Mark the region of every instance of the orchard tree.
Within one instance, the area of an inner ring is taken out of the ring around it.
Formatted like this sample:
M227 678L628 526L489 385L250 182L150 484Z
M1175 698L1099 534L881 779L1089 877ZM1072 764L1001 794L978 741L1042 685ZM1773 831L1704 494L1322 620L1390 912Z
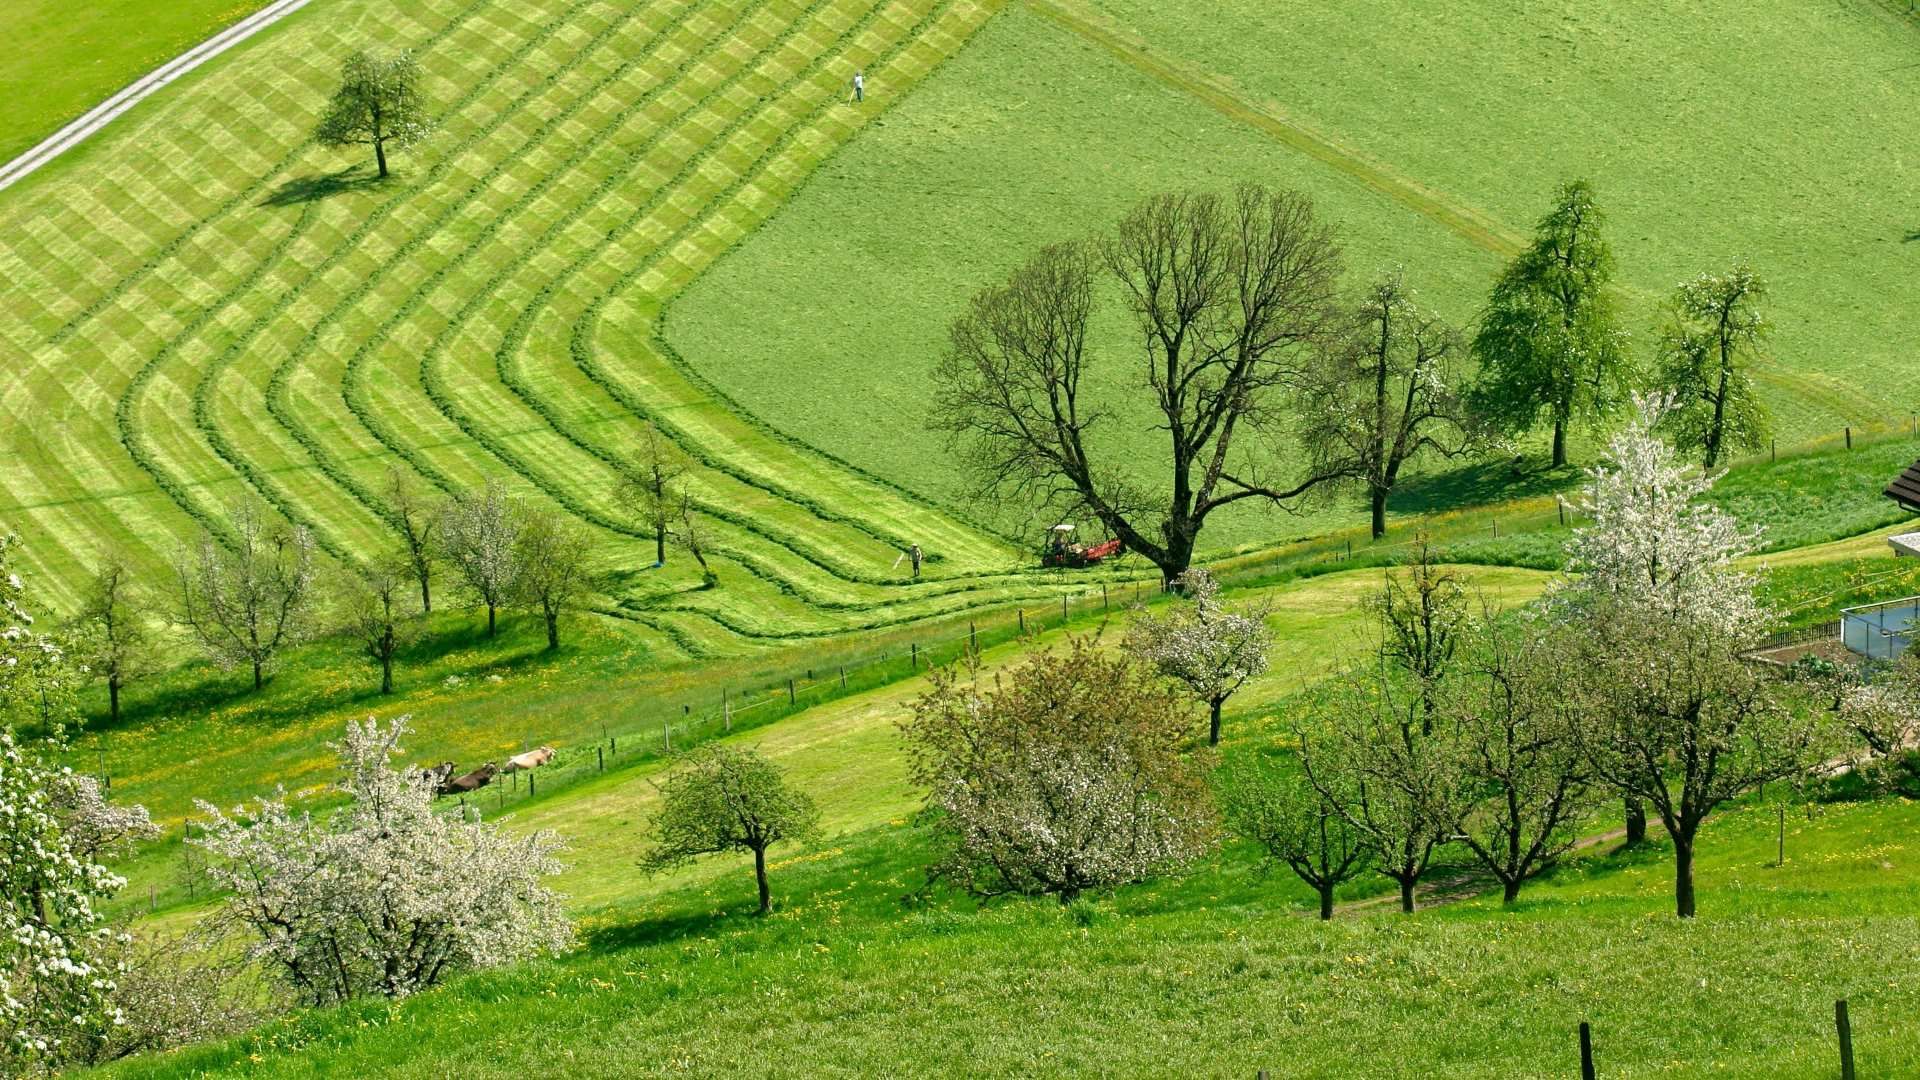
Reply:
M546 628L549 650L559 649L559 616L578 605L588 590L587 557L590 545L586 534L576 525L556 513L549 511L529 513L515 542L514 560L518 567L513 590L521 602L541 613Z
M1576 422L1601 420L1621 404L1630 375L1623 337L1608 290L1615 264L1602 232L1604 220L1589 183L1576 180L1560 188L1553 210L1536 226L1534 241L1509 264L1497 281L1471 346L1482 370L1471 396L1475 413L1500 430L1518 435L1545 421L1552 427L1552 464L1557 467L1567 463L1566 432Z
M341 84L331 99L315 131L315 140L328 147L372 146L380 178L389 176L386 148L407 149L425 137L432 130L420 90L420 68L410 53L402 52L389 58L356 50L343 64Z
M1265 754L1234 759L1220 769L1216 785L1226 824L1237 835L1261 848L1268 862L1284 865L1318 894L1320 919L1332 919L1335 893L1337 886L1357 877L1369 867L1372 851L1368 838L1343 815L1335 802L1320 794L1303 776L1285 769Z
M1187 602L1157 616L1142 611L1127 636L1126 645L1138 659L1160 675L1182 685L1210 709L1209 745L1219 745L1223 704L1246 683L1266 671L1273 640L1265 621L1271 610L1271 604L1256 604L1239 611L1228 607L1220 598L1220 585L1206 570L1190 569L1174 583Z
M1065 649L1033 654L987 687L977 666L938 669L903 726L912 779L923 788L944 850L929 876L949 880L977 895L1052 895L1066 904L1088 889L1108 888L1184 867L1212 848L1216 829L1212 800L1202 775L1181 751L1188 719L1178 694L1124 656L1111 655L1086 638L1071 638Z
M229 815L204 801L197 805L212 824L189 841L210 854L208 873L228 894L221 914L257 939L246 955L265 964L304 1004L333 1004L363 995L403 996L435 986L459 972L511 963L539 953L559 953L573 940L561 897L544 880L562 869L557 857L562 845L552 833L508 834L481 820L471 807L450 815L435 812L433 781L415 767L397 771L390 765L411 722L403 716L386 725L350 722L338 750L343 767L336 790L348 800L341 808L320 816L293 808L283 792Z
M662 785L662 804L651 825L651 845L641 865L654 872L678 866L703 855L745 850L753 853L758 894L758 914L764 916L773 910L766 861L767 848L779 842L802 842L818 834L819 811L809 796L790 785L778 767L754 750L735 748L716 743L697 748L685 757L682 767Z
M703 588L714 588L718 582L718 576L706 560L707 540L706 526L697 513L690 498L683 494L677 500L677 526L672 535L688 552L695 560L702 573Z
M133 571L122 554L113 551L105 557L87 589L75 628L82 661L90 673L106 682L110 722L119 722L122 689L129 683L152 672L158 664L157 645L153 630L153 613L146 593L137 585Z
M1447 686L1447 732L1460 749L1467 799L1457 835L1484 869L1502 885L1504 904L1514 904L1523 884L1551 867L1575 843L1580 819L1590 807L1590 769L1581 748L1579 700L1565 691L1572 678L1569 658L1539 613L1528 612L1504 620L1489 614L1478 622L1462 662Z
M236 503L229 514L229 542L224 545L205 532L196 546L176 560L180 619L214 661L224 668L250 666L255 691L263 687L265 667L281 650L297 642L307 630L313 612L315 568L313 539L304 526L289 526L271 521L251 499Z
M1675 845L1675 912L1685 918L1696 913L1692 869L1699 828L1716 808L1765 782L1796 775L1818 758L1824 709L1809 708L1745 655L1763 639L1776 616L1757 596L1758 578L1733 564L1752 549L1756 536L1703 498L1713 481L1680 463L1674 450L1654 434L1671 402L1658 397L1641 402L1636 419L1610 443L1607 462L1591 471L1583 506L1593 523L1576 531L1568 547L1570 577L1549 595L1554 609L1578 645L1583 748L1595 777L1622 794L1653 805Z
M1387 502L1405 466L1424 456L1452 459L1474 449L1455 379L1454 362L1461 348L1457 332L1436 314L1420 309L1398 270L1371 285L1350 314L1346 325L1309 367L1300 393L1301 443L1312 460L1313 473L1332 478L1329 483L1363 490L1371 510L1371 534L1376 540L1385 534Z
M445 515L445 500L431 497L422 491L410 473L397 465L388 471L385 494L389 516L401 536L408 567L419 584L422 613L431 613L431 579L438 556L434 534Z
M983 496L1047 505L1062 518L1084 512L1173 581L1188 569L1200 531L1213 512L1244 501L1282 505L1335 477L1315 473L1292 483L1265 477L1254 443L1286 426L1282 399L1300 384L1312 353L1335 327L1335 289L1341 262L1337 244L1304 195L1249 185L1226 197L1204 193L1163 194L1141 203L1101 242L1071 242L1046 246L1002 284L982 290L951 327L948 347L936 370L933 422L964 455ZM1101 400L1096 386L1122 384L1122 359L1091 348L1090 328L1103 305L1102 284L1131 314L1140 348L1131 383L1138 400ZM1121 417L1151 411L1169 449L1152 484L1135 483L1132 465L1103 433Z
M385 558L344 572L340 591L343 621L347 632L360 647L366 657L380 666L382 695L394 693L393 670L395 658L417 635L417 624L413 621L407 598L412 582L410 569L403 558Z
M1673 298L1669 323L1661 342L1659 386L1672 396L1673 404L1663 424L1679 450L1702 453L1705 469L1714 470L1728 448L1756 449L1765 445L1770 423L1768 411L1756 393L1751 371L1772 328L1761 309L1768 293L1764 282L1745 263L1737 263L1725 274L1707 273L1681 285Z
M1368 601L1378 626L1381 658L1392 668L1411 676L1421 707L1422 734L1431 736L1442 683L1454 662L1462 640L1471 632L1472 622L1463 581L1456 569L1442 564L1427 534L1418 535L1404 574L1386 571L1381 591Z
M489 638L497 634L497 610L511 601L520 569L518 543L525 519L523 511L497 481L489 479L479 491L464 493L445 505L440 524L443 551L470 590L487 609Z
M1376 669L1350 673L1322 695L1316 714L1298 728L1302 769L1312 787L1368 840L1378 871L1398 884L1402 911L1414 911L1416 885L1428 869L1434 850L1457 832L1467 797L1459 743L1428 723L1423 693L1413 680L1383 664Z
M665 566L668 539L682 515L684 478L691 471L691 462L683 451L648 421L634 461L617 493L618 498L653 534L656 544L656 566Z

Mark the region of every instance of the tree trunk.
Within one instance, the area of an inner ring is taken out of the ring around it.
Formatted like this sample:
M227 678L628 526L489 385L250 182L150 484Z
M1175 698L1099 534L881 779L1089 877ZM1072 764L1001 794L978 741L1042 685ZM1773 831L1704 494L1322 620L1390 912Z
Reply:
M1401 909L1403 913L1411 913L1415 911L1415 889L1417 878L1413 876L1404 876L1399 878Z
M252 663L252 668L254 689L257 691L262 689L264 684L263 675L263 662L255 659Z
M1332 919L1334 909L1334 886L1331 882L1319 885L1318 890L1320 905L1320 919L1324 921Z
M1375 487L1370 491L1371 513L1371 535L1374 540L1382 539L1386 530L1386 512L1389 490L1383 487Z
M381 694L386 695L393 694L392 659L391 651L382 656L382 681Z
M665 562L666 542L666 535L664 527L656 527L656 564L663 566Z
M548 643L547 647L548 651L554 651L558 649L560 644L557 626L557 611L547 611L546 616L546 624Z
M1646 838L1647 820L1644 805L1638 797L1629 796L1624 799L1625 833L1625 846L1634 846L1644 842Z
M373 142L376 155L379 178L386 178L389 174L388 166L384 149L384 140L376 136Z
M1675 885L1676 915L1681 918L1691 918L1695 916L1695 897L1693 875L1693 853L1691 849L1691 837L1684 841L1675 836Z
M1551 465L1555 467L1564 466L1567 462L1566 439L1566 422L1563 418L1554 420Z
M495 604L488 603L488 638L496 637L497 629L497 623L496 619L497 611Z
M120 680L118 675L110 675L108 679L109 699L109 711L110 721L117 723L120 718Z
M431 601L429 575L423 571L419 578L422 598L423 614L431 614Z
M758 890L759 902L758 914L762 916L770 914L771 908L770 890L766 871L765 848L756 848L755 853L755 866Z
M1513 905L1517 900L1522 882L1517 876L1503 882L1503 905Z
M1210 717L1209 746L1215 746L1219 744L1221 734L1223 698L1215 698L1210 701Z

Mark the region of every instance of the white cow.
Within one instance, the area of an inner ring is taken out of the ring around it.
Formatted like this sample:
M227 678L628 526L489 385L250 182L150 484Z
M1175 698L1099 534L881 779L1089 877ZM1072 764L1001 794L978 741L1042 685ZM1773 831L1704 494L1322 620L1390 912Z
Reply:
M511 758L502 769L503 774L532 769L547 764L555 755L555 750L550 746L544 746Z

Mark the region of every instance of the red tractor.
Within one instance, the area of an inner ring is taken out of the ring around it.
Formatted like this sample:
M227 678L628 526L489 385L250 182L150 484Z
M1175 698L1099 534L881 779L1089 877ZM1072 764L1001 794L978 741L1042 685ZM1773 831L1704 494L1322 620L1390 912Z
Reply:
M1117 538L1090 545L1077 544L1073 540L1075 525L1062 523L1049 529L1041 557L1043 567L1082 568L1094 565L1119 553L1123 543Z

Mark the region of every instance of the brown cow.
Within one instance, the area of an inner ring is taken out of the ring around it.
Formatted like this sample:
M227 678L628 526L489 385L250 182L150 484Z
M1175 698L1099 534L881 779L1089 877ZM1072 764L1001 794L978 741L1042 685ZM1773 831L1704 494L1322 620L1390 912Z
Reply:
M451 776L456 766L451 760L430 767L418 768L418 774L437 794Z
M555 755L555 750L550 746L543 746L535 750L510 758L501 771L506 774L534 768L547 764Z
M474 771L443 783L436 794L447 795L471 793L489 784L499 770L495 762L489 762Z

